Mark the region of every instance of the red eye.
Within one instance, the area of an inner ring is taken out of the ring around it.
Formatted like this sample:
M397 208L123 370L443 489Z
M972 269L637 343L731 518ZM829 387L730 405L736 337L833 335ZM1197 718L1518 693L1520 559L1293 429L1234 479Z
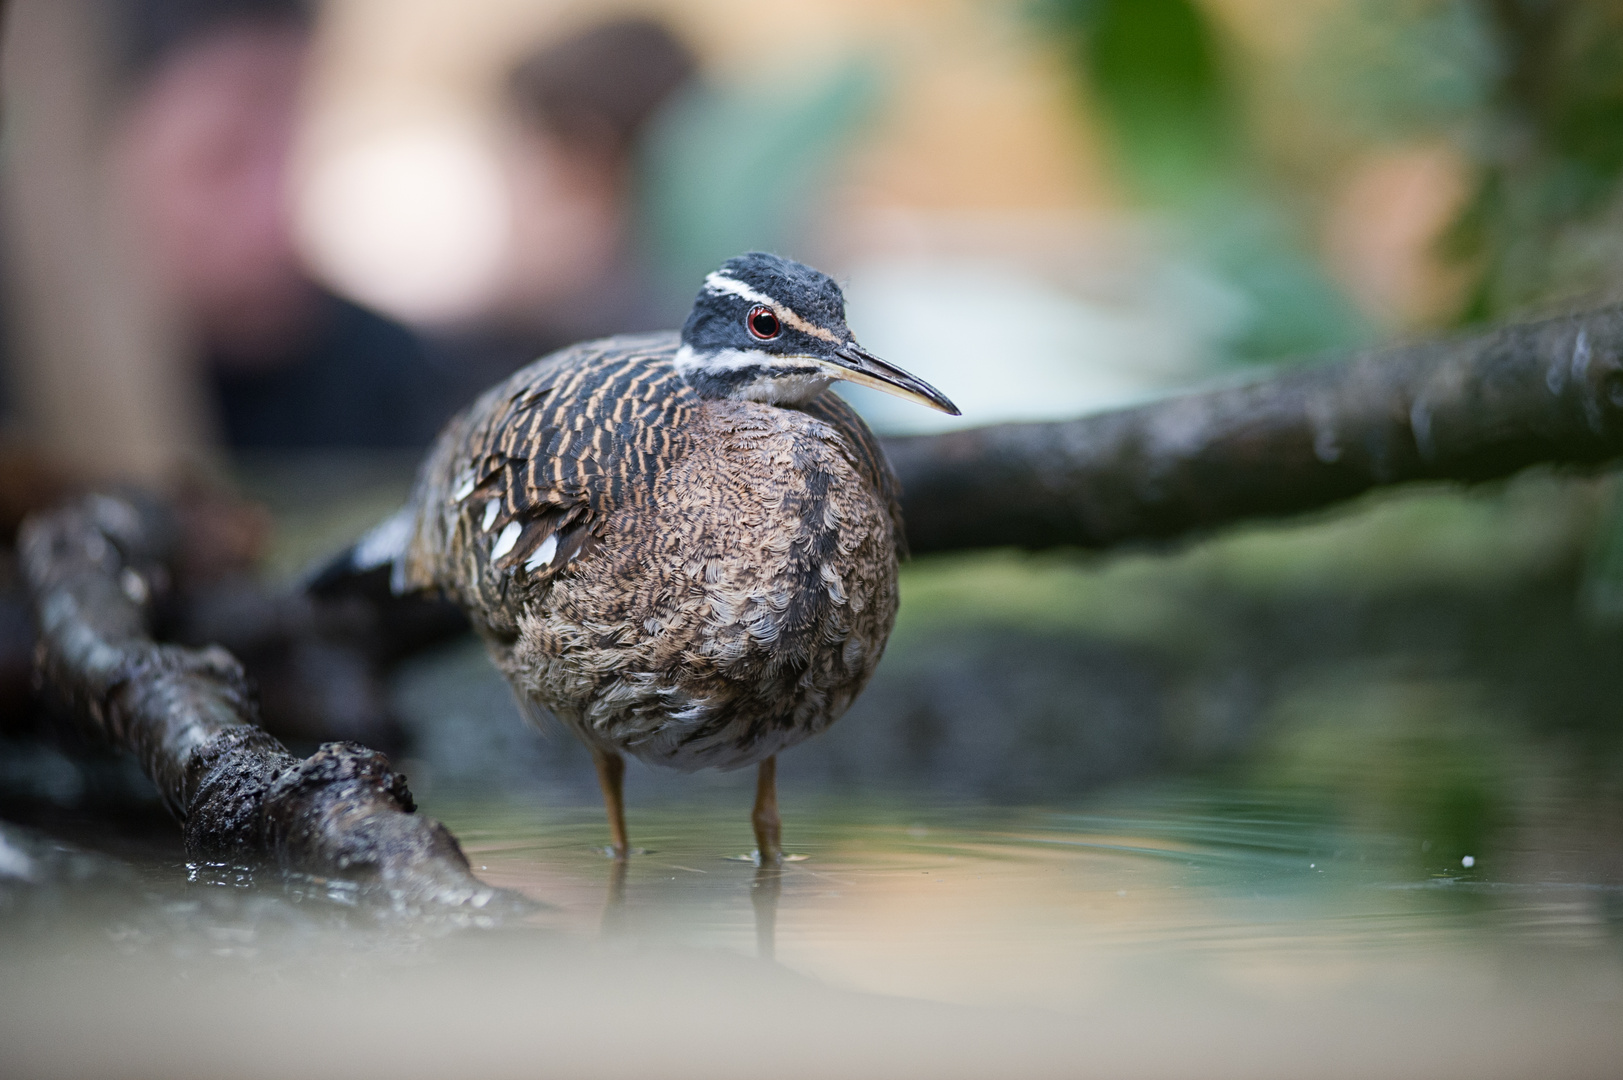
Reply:
M781 323L772 310L764 306L756 306L750 310L746 317L746 325L751 334L758 339L767 340L777 337L781 331Z

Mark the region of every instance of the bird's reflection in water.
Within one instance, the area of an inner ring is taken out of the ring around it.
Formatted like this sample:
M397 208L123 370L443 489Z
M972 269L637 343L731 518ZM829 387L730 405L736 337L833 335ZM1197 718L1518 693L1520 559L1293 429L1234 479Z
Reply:
M762 865L756 869L751 886L751 898L755 917L758 958L771 963L775 958L775 936L777 911L782 888L782 867Z
M782 889L783 868L779 866L757 866L750 887L755 920L757 952L760 959L771 962L775 960L776 917ZM626 900L626 888L630 859L618 858L611 860L601 924L601 936L612 939L626 936L630 929Z
M626 858L615 858L610 860L611 866L601 925L602 936L609 938L622 936L627 928L627 916L625 903L626 883L630 860Z

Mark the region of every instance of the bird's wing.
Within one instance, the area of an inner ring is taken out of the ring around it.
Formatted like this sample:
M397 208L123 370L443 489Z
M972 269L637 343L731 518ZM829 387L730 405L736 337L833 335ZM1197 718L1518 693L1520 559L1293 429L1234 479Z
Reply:
M827 390L799 408L804 412L834 427L845 441L852 464L869 483L885 502L893 525L895 546L899 557L905 558L907 550L900 501L900 484L890 465L879 440L858 414L846 401L831 390Z
M422 468L413 496L414 532L397 572L397 589L438 588L487 611L497 606L515 580L528 589L546 583L593 542L610 512L648 498L659 470L686 452L687 418L699 404L697 396L669 363L678 342L674 333L617 337L575 346L539 360L484 395L448 425Z

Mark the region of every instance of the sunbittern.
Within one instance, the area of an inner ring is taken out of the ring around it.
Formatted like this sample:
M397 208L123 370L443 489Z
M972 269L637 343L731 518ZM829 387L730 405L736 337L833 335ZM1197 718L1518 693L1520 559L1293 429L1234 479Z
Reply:
M875 670L894 621L902 534L895 478L868 426L828 386L837 379L860 383L954 414L958 411L939 391L860 348L845 323L843 293L832 279L810 267L772 255L750 252L708 275L681 333L620 336L573 346L540 359L489 391L448 425L422 467L409 505L353 547L340 565L352 572L391 566L394 591L439 590L463 606L533 723L552 713L594 752L617 856L628 853L622 798L623 753L677 769L760 767L753 823L762 864L781 859L774 755L824 729L845 712Z

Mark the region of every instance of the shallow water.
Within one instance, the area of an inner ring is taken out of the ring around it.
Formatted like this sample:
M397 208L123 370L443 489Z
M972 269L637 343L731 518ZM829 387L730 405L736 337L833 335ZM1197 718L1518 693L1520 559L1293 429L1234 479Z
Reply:
M1496 495L1420 495L1293 527L1232 535L1175 554L1096 561L1005 553L917 563L903 577L903 612L884 665L854 711L829 733L785 755L779 768L785 844L804 860L762 872L746 861L752 776L628 772L629 828L643 854L618 865L600 852L608 836L587 756L576 742L527 730L476 644L455 644L396 671L389 692L412 741L404 766L423 811L450 825L481 875L536 902L524 916L401 919L321 884L183 864L173 826L159 817L112 844L106 816L75 828L34 823L102 853L22 852L48 872L22 882L16 852L0 855L0 1076L733 1076L1472 1077L1617 1077L1623 1042L1623 625L1584 612L1584 562L1597 528L1597 491L1535 476ZM44 801L100 788L55 759L25 770Z
M604 856L602 810L586 802L445 801L426 807L454 827L481 876L539 902L522 918L394 920L311 883L291 886L218 867L190 873L156 856L111 872L87 870L52 903L10 903L0 924L0 1060L7 1075L257 1075L1134 1076L1611 1076L1623 1044L1623 881L1616 849L1594 823L1617 818L1609 802L1571 796L1527 798L1470 868L1418 831L1372 829L1337 816L1315 792L1220 779L1123 785L1066 807L992 807L918 795L836 799L789 789L784 799L787 845L803 859L766 871L738 858L747 844L747 790L720 783L632 807L633 840L647 850L622 865Z
M715 792L693 804L633 809L634 841L647 850L622 869L601 855L603 823L596 807L460 806L446 815L485 877L552 905L539 922L575 934L775 956L778 963L840 988L974 1005L1082 1010L1133 981L1146 988L1197 983L1266 997L1395 981L1510 993L1530 978L1550 979L1623 1004L1623 887L1604 836L1561 832L1561 823L1602 811L1567 800L1522 809L1522 831L1483 851L1456 856L1422 835L1377 832L1330 820L1311 798L1211 782L1144 784L1104 793L1072 809L785 799L786 842L803 860L760 873L738 857L749 844L743 801L732 807Z

